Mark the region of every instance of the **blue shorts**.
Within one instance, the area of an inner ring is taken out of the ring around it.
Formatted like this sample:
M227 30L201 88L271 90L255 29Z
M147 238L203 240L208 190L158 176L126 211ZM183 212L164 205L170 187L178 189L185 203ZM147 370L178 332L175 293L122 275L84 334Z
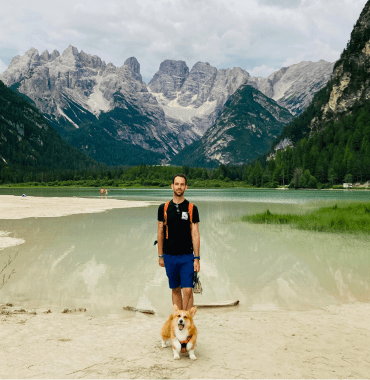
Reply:
M194 254L178 255L169 255L163 254L163 256L166 272L169 282L169 287L172 289L178 288L180 285L182 289L183 288L193 288L194 264Z

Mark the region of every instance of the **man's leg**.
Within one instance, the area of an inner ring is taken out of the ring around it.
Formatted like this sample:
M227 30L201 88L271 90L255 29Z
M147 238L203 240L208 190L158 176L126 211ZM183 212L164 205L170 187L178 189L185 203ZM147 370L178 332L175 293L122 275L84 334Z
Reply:
M172 290L172 303L177 305L180 310L182 310L183 305L182 298L181 288L180 286Z
M182 289L183 293L183 302L184 310L190 310L193 306L193 288L184 288Z

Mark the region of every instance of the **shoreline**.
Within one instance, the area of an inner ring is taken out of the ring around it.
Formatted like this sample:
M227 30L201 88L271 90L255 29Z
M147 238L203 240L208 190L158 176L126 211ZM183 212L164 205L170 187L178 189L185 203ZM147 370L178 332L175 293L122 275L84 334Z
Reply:
M370 191L370 186L357 186L349 189L345 188L323 188L319 189L309 188L300 188L278 187L274 188L266 187L240 186L232 186L206 187L208 186L200 187L196 187L189 185L187 190L216 190L239 189L262 190L290 190L294 191L305 190L317 191L315 190L324 191ZM93 189L98 190L98 188L94 186L89 187L83 186L19 186L15 185L11 186L4 185L0 185L0 190L3 189ZM150 186L127 186L125 187L111 187L109 191L120 190L131 190L135 189L144 190L161 190L166 189L170 190L170 186L166 187Z

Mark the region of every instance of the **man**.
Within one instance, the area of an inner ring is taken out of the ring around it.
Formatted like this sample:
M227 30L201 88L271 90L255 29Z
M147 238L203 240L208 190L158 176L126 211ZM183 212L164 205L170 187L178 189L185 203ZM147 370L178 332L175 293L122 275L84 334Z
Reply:
M200 259L199 254L200 246L199 223L199 215L197 207L193 204L192 217L192 222L189 207L189 202L184 198L184 194L187 188L187 180L184 174L173 176L173 181L171 187L173 191L173 199L169 202L167 210L167 224L165 218L165 204L160 205L158 211L158 246L159 266L165 267L169 282L169 285L172 290L172 302L177 305L180 310L190 310L193 305L193 280L194 272L200 272Z

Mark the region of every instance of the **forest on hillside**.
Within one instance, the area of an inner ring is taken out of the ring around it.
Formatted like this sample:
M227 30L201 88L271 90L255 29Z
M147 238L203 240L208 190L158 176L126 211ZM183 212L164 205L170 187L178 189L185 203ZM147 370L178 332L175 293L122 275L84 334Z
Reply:
M52 168L60 171L71 170L81 170L89 168L107 168L104 164L99 163L63 141L59 134L51 127L47 124L42 114L27 101L7 87L5 84L0 81L0 179L3 183L12 182L19 182L27 180L27 172L41 171Z

